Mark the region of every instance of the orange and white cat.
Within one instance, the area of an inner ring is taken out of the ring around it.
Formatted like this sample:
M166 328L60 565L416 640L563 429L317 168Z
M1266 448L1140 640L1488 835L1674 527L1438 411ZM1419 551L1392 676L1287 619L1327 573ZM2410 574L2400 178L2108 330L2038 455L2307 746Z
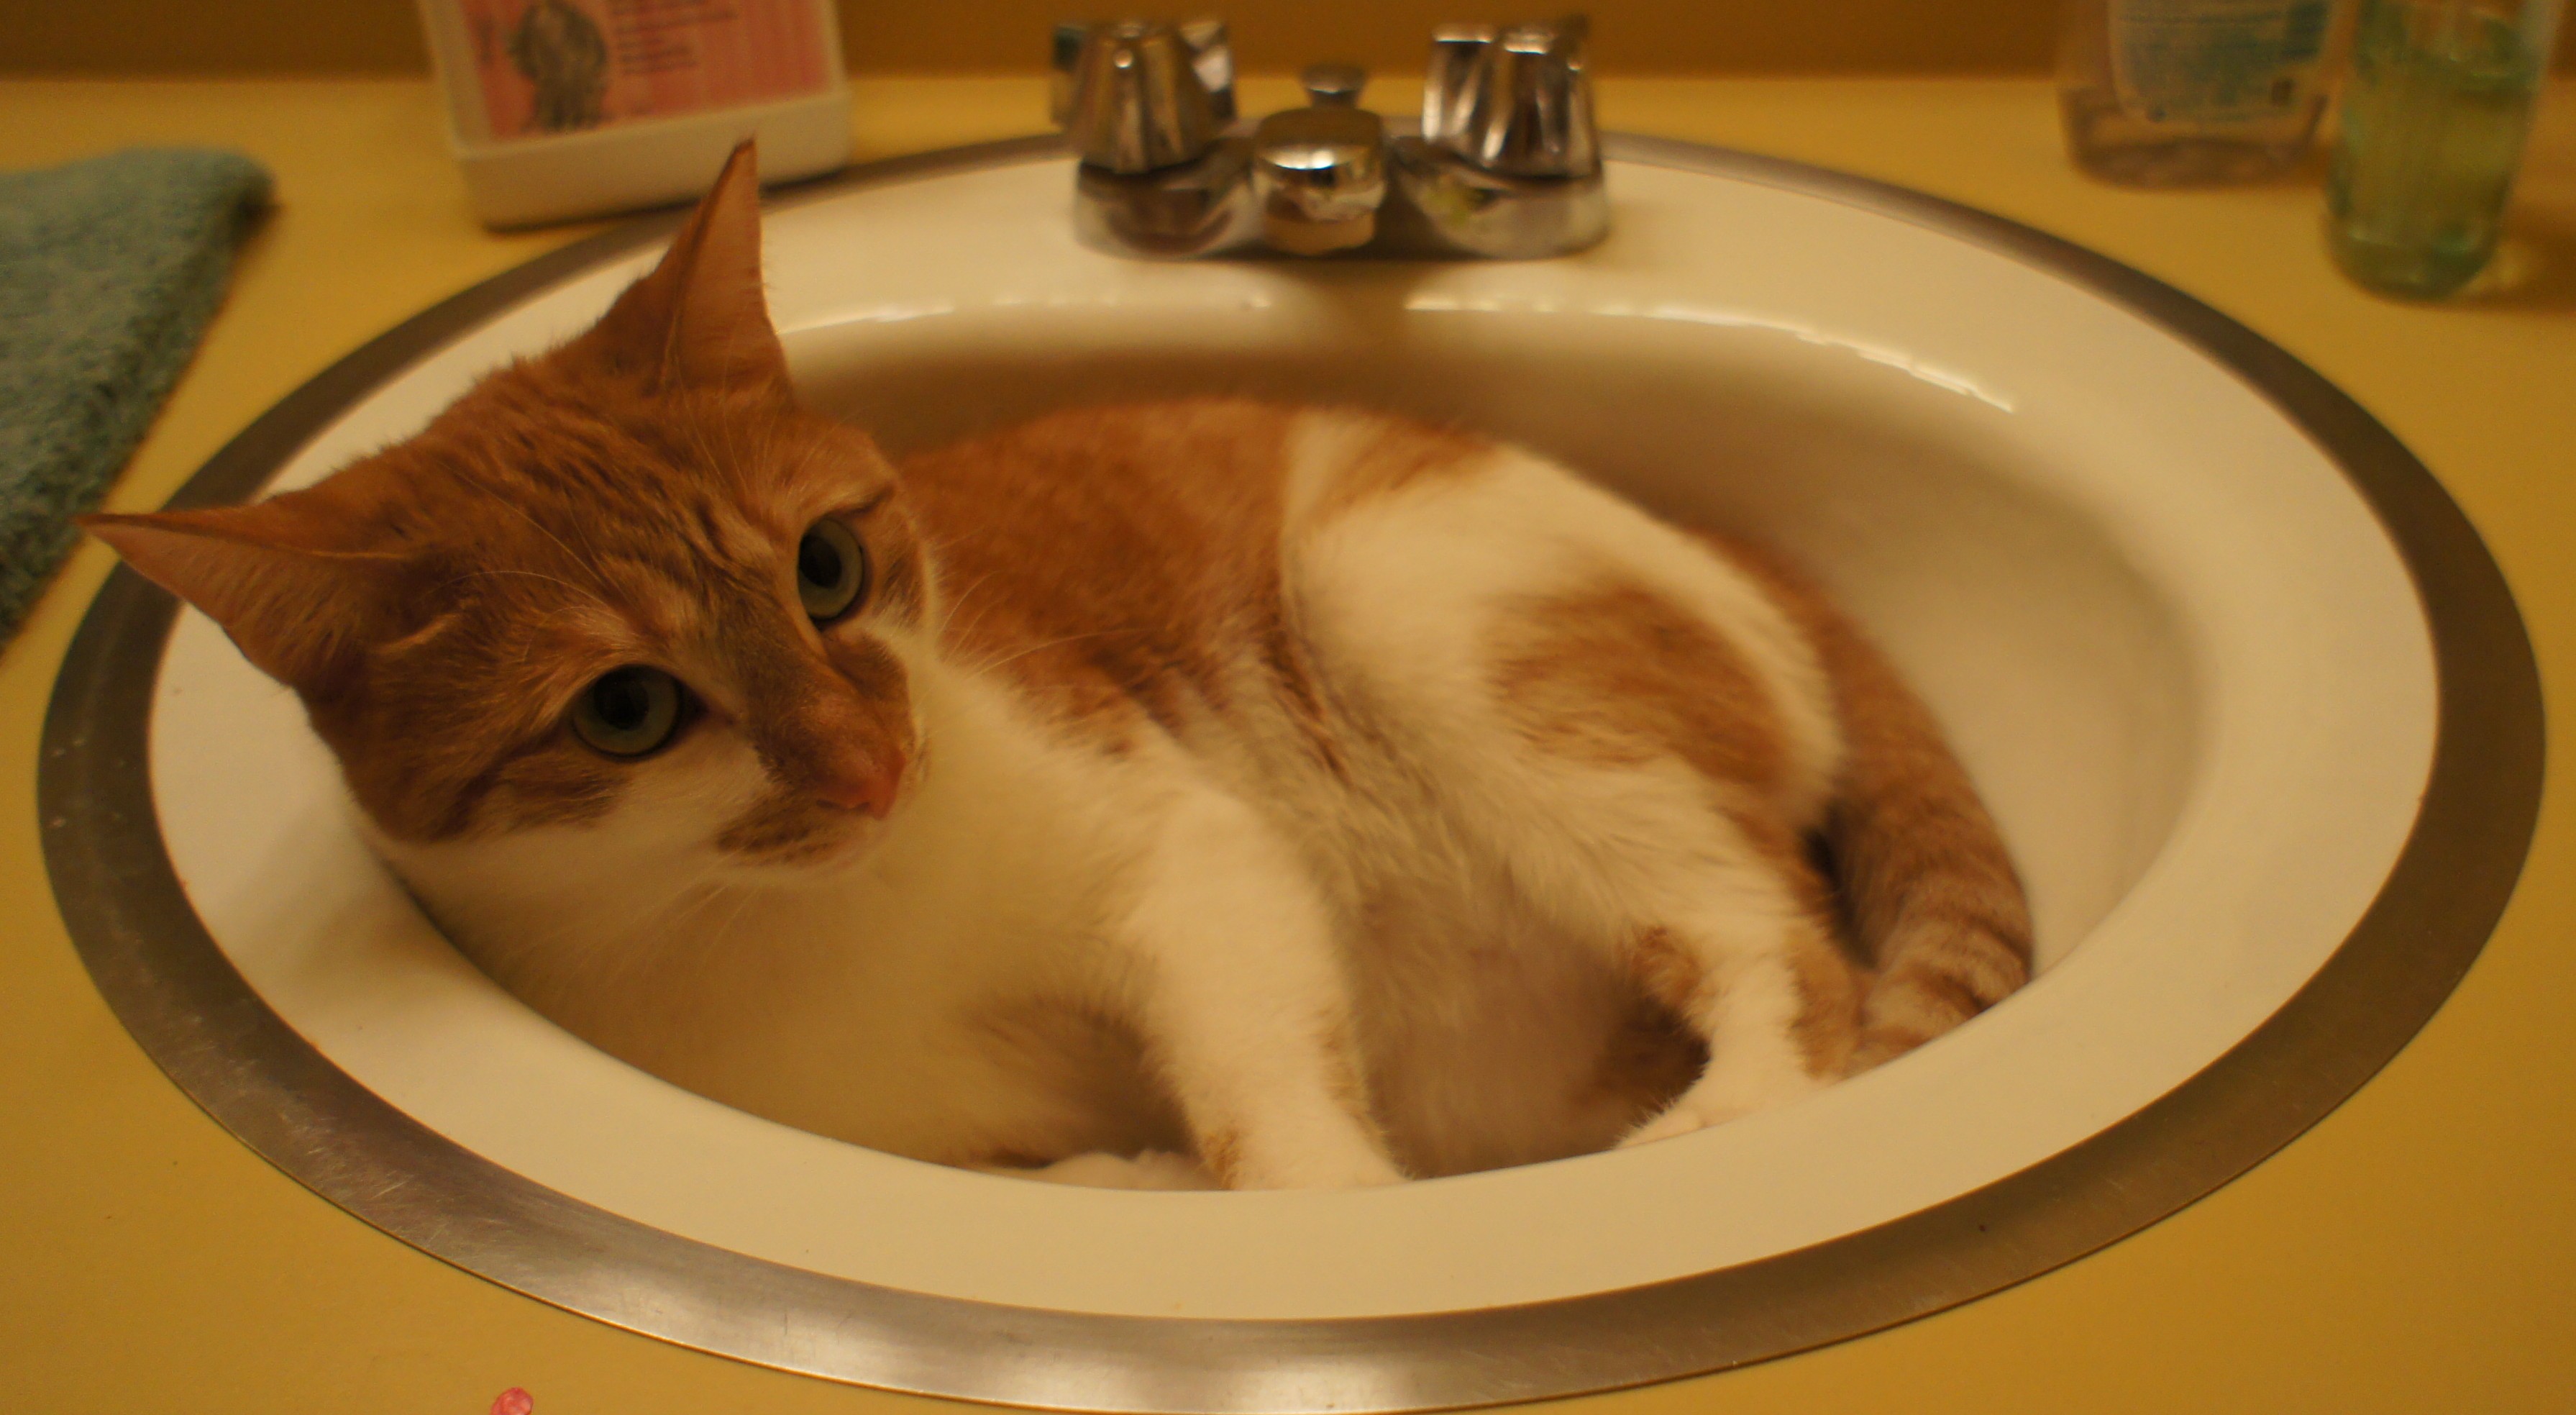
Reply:
M221 621L250 660L300 693L384 856L465 952L539 1011L612 1053L690 1089L796 1126L926 1159L1116 1185L1351 1186L1519 1163L1677 1134L1788 1100L1950 1029L2024 981L2028 914L1997 834L1924 709L1825 602L1757 554L1664 524L1525 450L1364 411L1208 400L1072 411L891 466L864 433L798 407L763 299L755 174L745 149L654 271L568 345L493 373L419 434L304 490L240 508L88 520L135 567Z

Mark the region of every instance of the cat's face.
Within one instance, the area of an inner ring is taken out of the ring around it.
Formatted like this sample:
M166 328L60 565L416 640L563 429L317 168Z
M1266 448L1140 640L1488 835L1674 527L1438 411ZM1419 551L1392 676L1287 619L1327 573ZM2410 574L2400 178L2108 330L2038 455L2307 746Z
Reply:
M219 619L252 661L299 692L367 814L397 842L478 841L549 828L605 831L666 863L765 872L808 869L855 857L908 792L922 755L910 686L932 630L931 576L889 466L866 436L797 407L759 289L756 187L744 152L653 274L631 287L599 326L559 350L491 375L414 439L358 463L311 489L241 509L93 519L92 527L138 568Z

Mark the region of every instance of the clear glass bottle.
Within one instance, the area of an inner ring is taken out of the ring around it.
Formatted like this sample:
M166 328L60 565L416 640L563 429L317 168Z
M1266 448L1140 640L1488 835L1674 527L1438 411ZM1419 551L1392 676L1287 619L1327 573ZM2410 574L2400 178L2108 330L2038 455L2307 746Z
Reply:
M2256 181L2280 174L2304 156L2325 103L2327 44L2337 0L2068 0L2061 36L2059 97L2070 153L2081 168L2112 183L2157 187Z
M2561 0L2365 0L2328 184L2329 244L2340 266L2359 283L2382 292L2426 298L2451 294L2474 277L2491 256L2561 12Z

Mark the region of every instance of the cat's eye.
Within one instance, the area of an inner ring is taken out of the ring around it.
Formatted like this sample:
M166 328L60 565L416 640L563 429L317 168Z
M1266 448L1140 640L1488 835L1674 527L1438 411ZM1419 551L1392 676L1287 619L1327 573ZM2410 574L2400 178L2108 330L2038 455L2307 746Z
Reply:
M826 518L812 524L801 537L796 556L797 586L801 602L810 619L819 624L836 620L856 607L866 596L870 569L866 552L855 533L838 519Z
M662 670L638 665L614 669L585 688L573 706L570 722L576 735L593 748L615 757L641 757L668 743L681 724L685 694L676 679Z

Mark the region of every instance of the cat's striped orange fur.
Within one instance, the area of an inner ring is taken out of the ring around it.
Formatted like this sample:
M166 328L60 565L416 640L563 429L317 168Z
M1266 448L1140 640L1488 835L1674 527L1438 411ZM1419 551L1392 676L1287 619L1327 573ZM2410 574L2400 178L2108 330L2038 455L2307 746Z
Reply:
M221 620L250 659L301 693L388 860L485 968L569 1028L686 1086L795 1124L920 1157L1110 1183L1349 1184L1515 1163L1674 1134L1777 1102L1923 1043L2012 991L2027 974L2029 920L2004 847L1927 711L1825 598L1753 547L1675 532L1516 447L1372 413L1210 399L1071 411L890 465L863 434L799 407L762 302L754 189L746 153L651 273L587 335L491 375L419 435L306 490L246 508L90 519L130 562ZM644 751L609 753L574 723L607 676L638 667L681 686L686 708ZM870 573L853 608L814 613L798 578L824 525L861 547Z

